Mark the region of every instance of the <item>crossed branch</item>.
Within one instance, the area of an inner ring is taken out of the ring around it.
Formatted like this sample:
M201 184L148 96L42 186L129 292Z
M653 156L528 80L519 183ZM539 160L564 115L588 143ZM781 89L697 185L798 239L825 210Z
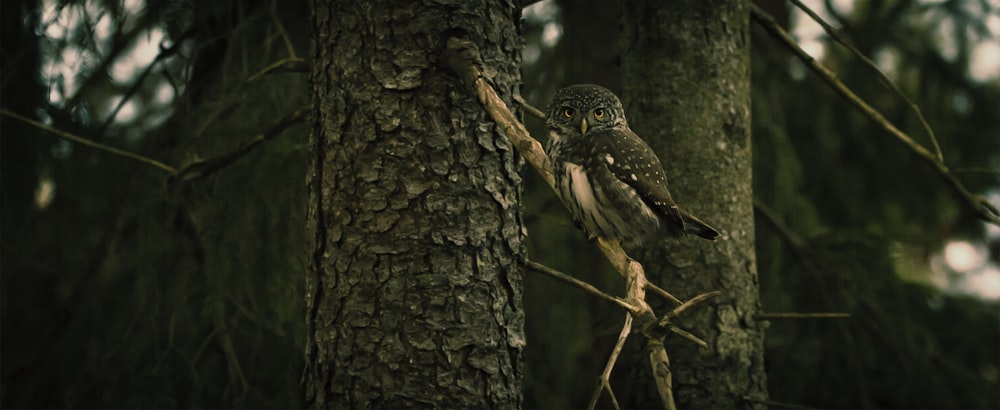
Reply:
M623 308L629 313L590 403L591 410L604 391L608 392L615 409L620 407L609 382L610 373L634 324L646 338L650 362L661 399L666 409L675 409L669 360L662 341L667 330L680 335L703 347L707 347L706 343L695 336L674 325L671 319L690 307L722 293L717 291L703 294L683 303L665 291L648 282L642 265L628 256L618 243L598 237L595 243L627 284L626 298L618 298L605 294L594 287L564 274L534 262L527 262L528 268L556 277ZM482 74L480 55L476 45L470 41L451 37L447 42L447 61L453 71L473 90L484 108L522 156L534 167L549 186L554 189L554 180L550 162L539 142L530 136L523 124L518 120ZM671 312L659 318L646 301L646 289L658 289L654 292L680 305Z

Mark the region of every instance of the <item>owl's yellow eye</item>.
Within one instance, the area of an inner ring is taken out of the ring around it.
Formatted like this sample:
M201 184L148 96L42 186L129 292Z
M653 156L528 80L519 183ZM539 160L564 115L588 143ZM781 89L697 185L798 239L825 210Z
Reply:
M562 113L566 118L570 118L575 114L575 110L571 108L564 108Z
M598 108L593 111L594 115L595 118L600 119L604 117L606 113L604 109L602 108Z

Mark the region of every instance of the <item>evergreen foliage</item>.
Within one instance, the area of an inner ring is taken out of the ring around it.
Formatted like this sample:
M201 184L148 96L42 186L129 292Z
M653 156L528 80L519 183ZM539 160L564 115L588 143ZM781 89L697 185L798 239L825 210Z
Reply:
M152 167L64 141L4 115L0 119L0 188L2 192L0 307L2 331L0 407L294 408L302 405L300 381L304 358L305 186L307 129L294 124L223 169L189 181L177 180ZM768 312L850 312L850 319L772 321L766 335L769 388L773 400L823 408L1000 408L998 303L932 287L927 275L945 242L958 238L985 244L993 264L1000 263L1000 246L931 169L830 90L757 28L753 28L754 195L775 219L758 210L756 246L763 304ZM2 109L41 120L50 126L179 166L230 153L308 103L306 72L282 69L247 81L266 67L289 57L310 58L308 2L149 0L145 1L2 1ZM995 192L1000 181L1000 82L970 77L974 46L998 14L986 1L857 0L850 12L834 8L833 19L867 56L892 63L889 74L929 119L947 162L974 193ZM553 280L526 274L526 408L572 408L584 406L625 313ZM554 12L525 15L525 45L540 57L524 61L524 96L539 107L559 85L593 81L617 89L619 6L592 0L563 0L536 5ZM529 258L573 274L613 294L621 294L621 282L584 239L553 194L530 172L525 172L524 215L529 234ZM826 40L822 63L919 142L931 146L911 110L847 52ZM112 75L115 65L153 33L164 34L148 77ZM104 125L124 94L137 114ZM68 72L52 71L53 55L68 60L77 53L85 57ZM760 2L781 21L794 14L784 2ZM619 362L615 376L626 377L639 363ZM540 120L525 118L531 132L544 141ZM46 183L55 188L50 203L43 203ZM544 40L554 30L562 30L558 41ZM56 19L64 9L77 20Z

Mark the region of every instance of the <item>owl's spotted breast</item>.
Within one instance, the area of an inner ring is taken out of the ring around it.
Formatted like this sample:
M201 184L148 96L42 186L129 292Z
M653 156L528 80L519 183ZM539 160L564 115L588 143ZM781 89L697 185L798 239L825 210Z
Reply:
M578 223L590 234L610 239L641 243L644 238L657 231L660 225L658 217L652 209L644 203L634 189L614 177L607 169L601 170L586 169L583 165L563 161L561 167L558 190Z
M553 97L549 105L546 121L550 131L550 141L547 152L551 160L558 190L576 220L589 234L607 238L639 242L649 235L658 232L675 235L685 231L707 239L714 239L719 233L697 218L680 209L673 200L667 187L667 179L660 162L650 147L629 128L620 102L614 94L602 87L591 85L576 85L559 90Z

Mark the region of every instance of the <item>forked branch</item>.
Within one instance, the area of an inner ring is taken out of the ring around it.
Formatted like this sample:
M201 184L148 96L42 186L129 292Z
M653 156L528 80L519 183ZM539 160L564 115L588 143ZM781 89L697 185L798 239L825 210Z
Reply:
M526 161L535 168L550 187L555 191L555 185L550 163L540 143L530 136L523 124L517 119L483 75L482 62L476 45L469 41L451 37L447 42L446 59L449 66L469 88L475 91L479 101L503 133ZM627 295L624 301L611 297L601 297L626 308L630 313L617 344L622 345L630 332L633 320L645 329L660 322L645 299L645 293L650 287L641 264L627 256L620 244L598 237L595 242L622 278L626 279ZM649 346L654 347L651 351L650 360L665 409L675 409L672 392L669 368L662 342L662 336L652 337L646 332ZM592 409L603 391L607 390L617 407L617 402L607 381L620 349L616 349L609 360L591 404ZM670 295L661 289L657 294ZM586 290L593 292L586 287L580 286ZM671 323L668 328L675 329Z

